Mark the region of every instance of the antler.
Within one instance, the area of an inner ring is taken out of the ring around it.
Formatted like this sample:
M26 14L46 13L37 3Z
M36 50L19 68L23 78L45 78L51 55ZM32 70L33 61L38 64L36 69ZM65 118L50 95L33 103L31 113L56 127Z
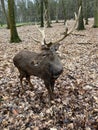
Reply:
M41 43L42 47L44 45L46 45L45 34L46 22L45 18L46 16L47 10L45 10L44 19L44 23L45 23L43 28L41 30L35 22L35 24L37 29L38 29L42 36L42 40L40 41L34 38L32 39L36 42Z
M75 12L75 23L73 27L69 30L68 31L67 23L66 21L65 32L63 34L64 36L63 37L59 39L54 42L49 42L51 43L46 44L45 38L45 34L46 22L45 24L43 28L44 29L40 29L37 24L35 24L37 28L41 34L42 36L42 40L40 41L34 38L32 39L36 42L41 43L42 47L44 45L48 46L47 47L52 45L53 44L59 43L59 42L63 40L70 34L74 31L77 25L79 18L81 10L81 6L79 7L78 16ZM45 22L46 11L45 10L44 21Z
M55 44L58 43L63 40L70 34L74 31L78 23L78 21L80 14L81 10L81 6L79 7L78 16L75 12L75 23L73 27L71 28L73 29L68 30L67 23L66 21L65 32L63 34L64 36L63 37L59 39L54 42L51 43Z
M45 27L42 29L39 28L37 24L36 25L37 30L38 29L42 36L42 40L40 41L34 38L32 39L36 42L41 43L41 45L45 45L46 44L45 37Z

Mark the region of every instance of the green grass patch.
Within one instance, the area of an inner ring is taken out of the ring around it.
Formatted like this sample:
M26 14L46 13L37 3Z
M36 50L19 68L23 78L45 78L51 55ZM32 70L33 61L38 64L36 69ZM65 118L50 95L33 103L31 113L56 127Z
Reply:
M16 23L16 27L19 27L29 25L34 25L36 23L34 22L30 22L26 23ZM0 26L0 29L7 28L7 25L6 24L2 24L4 25Z

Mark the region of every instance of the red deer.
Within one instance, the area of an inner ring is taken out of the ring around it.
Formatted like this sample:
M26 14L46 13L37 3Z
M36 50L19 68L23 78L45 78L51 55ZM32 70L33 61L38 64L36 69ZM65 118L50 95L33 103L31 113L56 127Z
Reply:
M56 52L59 47L60 44L58 44L70 34L72 33L76 26L78 21L79 16L80 12L79 10L78 15L78 17L76 14L75 17L76 21L73 28L70 31L66 26L66 29L64 33L63 34L62 38L61 38L54 42L46 43L45 36L45 27L43 30L37 29L41 32L42 36L42 41L40 41L36 39L32 38L35 39L33 40L39 43L40 42L42 46L42 48L41 53L32 52L24 50L25 51L21 51L17 54L15 56L13 59L14 64L18 69L20 74L19 79L20 77L20 82L23 89L23 85L22 81L24 77L25 77L28 82L31 85L29 86L33 86L31 82L30 81L30 76L32 75L36 76L40 78L44 81L45 87L47 88L49 96L49 100L53 99L53 97L54 85L56 80L60 75L63 71L63 67L59 57L57 53Z

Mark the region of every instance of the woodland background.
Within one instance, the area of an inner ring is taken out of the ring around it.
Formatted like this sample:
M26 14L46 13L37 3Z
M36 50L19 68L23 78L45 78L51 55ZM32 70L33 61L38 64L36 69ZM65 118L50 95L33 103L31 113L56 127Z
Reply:
M82 0L82 23L85 28L77 28L74 32L61 42L61 45L58 52L61 58L61 62L63 63L64 71L62 75L58 79L55 85L54 96L54 100L50 107L48 103L48 98L47 91L44 85L42 80L36 77L32 76L31 80L34 86L34 91L31 91L29 86L25 83L25 92L23 96L19 92L19 87L21 91L19 79L18 77L19 73L13 64L13 58L15 54L24 49L39 52L40 50L40 44L33 41L33 37L40 39L40 34L34 25L35 21L41 26L42 21L41 16L41 0L32 1L28 0L15 0L14 6L12 6L10 13L10 4L13 4L13 0L1 0L0 7L0 20L1 24L0 31L0 130L98 130L98 18L98 1L96 0ZM78 8L81 4L81 0L49 0L48 3L49 14L49 19L51 26L46 28L46 40L49 41L59 39L57 38L62 36L60 34L65 31L65 26L64 24L67 19L69 29L73 27L74 21L74 11L78 12ZM19 40L11 39L12 34L11 29L15 28L18 35ZM10 14L14 8L15 19L10 19ZM8 22L10 23L10 29L8 29ZM4 6L2 6L2 2L4 2ZM10 20L7 21L7 17ZM79 24L81 25L81 21ZM12 26L14 22L14 26Z

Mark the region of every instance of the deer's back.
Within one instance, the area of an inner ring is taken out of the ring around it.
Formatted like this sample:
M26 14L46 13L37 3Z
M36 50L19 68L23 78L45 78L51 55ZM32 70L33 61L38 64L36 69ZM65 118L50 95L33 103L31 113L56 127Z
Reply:
M38 54L34 52L26 51L22 51L18 53L13 59L14 65L19 69L24 70L22 71L27 71L27 70L32 68L32 65L31 65L35 60L36 59L37 59Z

